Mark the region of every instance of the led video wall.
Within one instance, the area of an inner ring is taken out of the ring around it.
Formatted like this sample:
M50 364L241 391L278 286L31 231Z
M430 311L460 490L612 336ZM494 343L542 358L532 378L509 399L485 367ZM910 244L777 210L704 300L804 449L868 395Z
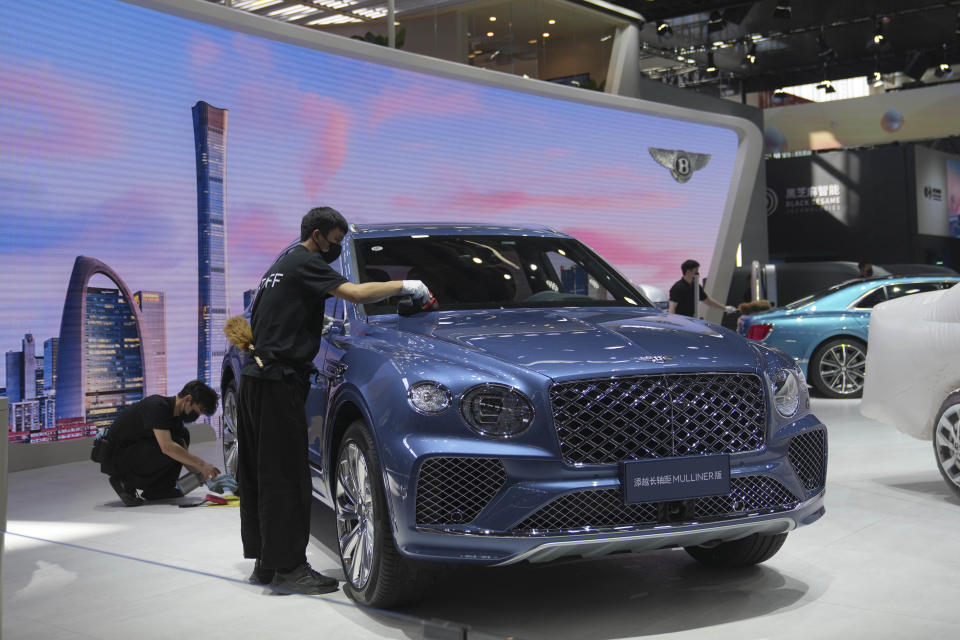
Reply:
M245 292L253 288L278 251L298 235L300 218L311 206L332 205L352 222L445 221L548 225L584 240L634 281L669 289L686 257L711 265L725 208L741 176L734 173L739 137L729 128L593 104L585 97L567 100L362 60L203 23L115 0L0 3L0 50L4 71L0 87L0 192L2 257L0 345L5 353L4 388L12 403L10 440L35 442L84 436L113 419L121 407L149 393L175 394L186 380L202 377L218 388L223 319L242 310ZM653 158L650 148L710 155L706 164L683 181Z

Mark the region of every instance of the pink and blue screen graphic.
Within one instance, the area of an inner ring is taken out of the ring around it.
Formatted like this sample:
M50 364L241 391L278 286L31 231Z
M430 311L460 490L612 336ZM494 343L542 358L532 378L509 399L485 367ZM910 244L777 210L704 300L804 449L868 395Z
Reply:
M28 332L39 344L58 334L67 286L77 256L90 256L110 266L132 290L165 293L166 365L169 394L197 375L198 203L192 106L201 101L228 111L224 190L228 313L240 313L244 292L254 287L279 250L299 235L299 219L311 207L329 204L355 223L440 221L548 225L588 243L632 280L666 289L681 275L679 265L689 257L710 265L725 205L738 177L732 174L739 140L731 129L514 91L353 59L213 26L113 0L0 3L0 50L4 71L0 86L0 207L3 221L0 349L15 352ZM650 157L649 147L711 154L710 163L681 184Z

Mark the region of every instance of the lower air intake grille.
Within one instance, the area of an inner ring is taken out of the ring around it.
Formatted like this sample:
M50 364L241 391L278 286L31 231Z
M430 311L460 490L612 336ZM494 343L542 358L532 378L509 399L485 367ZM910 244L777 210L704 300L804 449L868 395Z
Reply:
M808 490L813 490L825 485L827 442L826 430L817 430L796 435L790 442L788 454L788 458L803 486Z
M500 459L460 457L434 457L423 462L418 478L416 493L416 520L418 525L461 525L473 521L476 517L504 485L506 478L505 469Z
M539 535L571 532L587 528L598 529L626 526L654 525L659 522L660 503L623 504L622 490L618 488L582 491L559 497L540 509L513 528L513 535ZM685 502L692 503L692 520L705 521L730 518L757 513L772 513L791 510L799 504L799 499L777 481L766 476L749 476L731 478L731 492L727 495L693 499ZM671 519L669 524L684 524Z

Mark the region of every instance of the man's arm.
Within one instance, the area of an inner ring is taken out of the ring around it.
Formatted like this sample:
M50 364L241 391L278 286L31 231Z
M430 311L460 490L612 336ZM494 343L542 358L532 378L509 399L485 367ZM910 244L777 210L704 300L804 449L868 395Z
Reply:
M379 301L392 296L400 295L403 288L403 281L388 281L386 282L370 282L359 284L346 282L331 290L329 294L356 304L361 304Z
M421 280L396 280L384 282L370 282L359 284L345 282L330 290L330 294L343 299L349 302L361 304L379 301L393 296L407 294L411 295L416 299L425 302L430 299L431 294Z
M735 307L723 304L717 301L708 295L703 301L707 304L716 308L723 310L727 313L732 313L737 310Z
M219 470L199 457L192 454L185 448L173 440L169 430L159 429L153 429L154 434L163 453L186 466L192 471L201 473L203 480L216 478L220 474Z
M669 300L668 305L668 311L671 315L676 313L677 302L673 300Z

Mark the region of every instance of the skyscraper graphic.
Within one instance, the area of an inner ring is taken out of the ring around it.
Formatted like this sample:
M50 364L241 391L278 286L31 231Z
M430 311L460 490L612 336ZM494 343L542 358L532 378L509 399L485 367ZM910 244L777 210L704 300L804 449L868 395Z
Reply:
M151 338L146 334L140 311L128 287L114 270L93 257L77 256L65 298L58 342L56 370L56 419L58 438L69 429L71 434L85 434L87 425L106 426L123 407L142 398L145 384L150 381L152 372L148 368L142 345ZM99 272L115 283L116 288L89 287L89 279Z
M167 395L167 361L165 315L165 292L159 291L138 291L134 293L134 298L140 310L144 329L144 345L145 369L153 373L146 381L145 396L157 394L162 395Z
M32 334L25 334L22 341L23 363L23 369L21 381L22 387L22 399L32 399L37 397L35 380L37 367L36 360L36 351L34 338Z
M100 427L107 426L114 420L122 408L144 398L144 360L133 302L117 289L93 287L88 287L86 292L85 331L85 374L86 420Z
M215 388L219 387L222 359L226 350L226 340L223 330L228 314L226 272L225 195L227 110L213 107L201 100L192 107L195 140L198 217L198 349L197 378Z
M44 356L43 360L44 374L44 396L50 396L54 395L56 387L56 364L58 356L58 352L59 338L50 338L44 341Z
M23 351L9 351L5 353L6 376L6 394L11 404L23 400Z

